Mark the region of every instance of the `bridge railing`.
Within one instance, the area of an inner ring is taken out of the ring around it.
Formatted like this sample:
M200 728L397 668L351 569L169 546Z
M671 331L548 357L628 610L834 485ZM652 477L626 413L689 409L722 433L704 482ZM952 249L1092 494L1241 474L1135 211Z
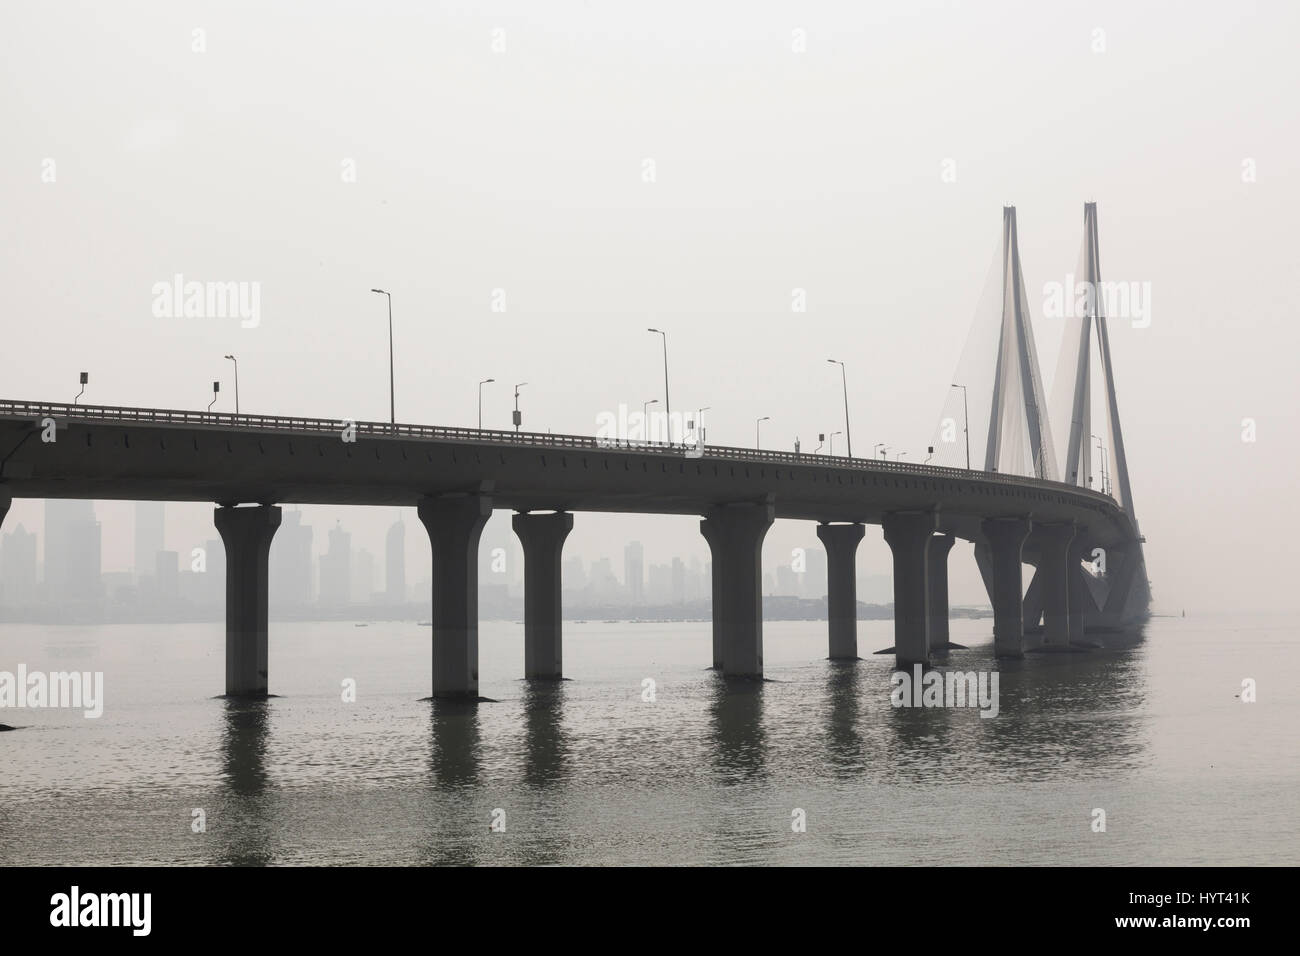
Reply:
M0 400L0 417L24 419L38 424L44 418L122 423L259 430L338 435L349 425L354 426L358 437L451 441L595 451L625 451L630 453L731 460L753 464L778 464L823 467L993 482L1089 496L1104 504L1115 505L1115 498L1092 489L1022 476L870 458L866 459L709 445L701 449L679 443L603 439L583 436L330 419L181 410Z

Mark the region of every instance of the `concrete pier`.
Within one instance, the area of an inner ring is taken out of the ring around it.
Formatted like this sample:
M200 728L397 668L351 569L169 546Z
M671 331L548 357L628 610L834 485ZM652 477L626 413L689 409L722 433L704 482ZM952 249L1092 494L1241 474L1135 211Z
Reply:
M761 677L763 672L762 633L761 553L763 540L775 517L774 505L770 499L762 503L748 502L717 506L709 510L701 522L701 531L710 546L714 570L714 592L712 597L715 645L720 639L722 646L722 672L727 677Z
M564 542L573 527L573 514L566 512L549 513L520 513L513 516L512 526L521 543L524 553L525 608L525 679L558 680L563 678L562 655L562 641L561 558Z
M948 557L955 542L954 535L934 535L929 543L928 558L929 632L929 650L943 650L950 644L949 616Z
M1079 527L1069 546L1067 563L1068 601L1068 641L1074 643L1083 640L1087 624L1087 617L1090 612L1095 613L1096 606L1087 584L1086 573L1082 567L1082 562L1091 560L1092 545L1086 534L1086 527Z
M938 522L937 512L932 511L888 513L882 519L883 535L893 554L895 638L896 665L900 668L908 668L917 663L926 664L929 660L929 630L928 553Z
M251 507L219 506L214 511L214 522L224 544L226 571L226 670L225 693L227 697L265 697L268 693L269 551L273 537L281 522L281 510L278 506L262 505Z
M1070 641L1069 580L1068 566L1071 544L1077 534L1074 523L1040 524L1035 530L1040 543L1040 560L1037 576L1040 584L1043 607L1043 645L1047 647L1066 647Z
M829 660L858 660L857 637L856 550L865 533L863 525L859 523L845 524L820 523L817 529L817 536L823 543L827 556L827 588L829 635Z
M492 498L487 495L470 493L423 498L418 504L418 515L429 535L432 553L432 695L436 698L478 698L478 625L477 602L478 578L477 556L481 532L492 512Z
M994 611L994 632L995 654L1000 657L1022 657L1024 652L1023 589L1022 554L1024 543L1034 526L1028 517L986 518L981 525L982 532L989 545L991 562L991 600Z

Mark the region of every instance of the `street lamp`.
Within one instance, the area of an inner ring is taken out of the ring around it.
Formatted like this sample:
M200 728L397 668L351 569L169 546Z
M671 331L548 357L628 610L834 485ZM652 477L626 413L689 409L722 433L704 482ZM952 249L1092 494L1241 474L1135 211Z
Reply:
M963 389L964 428L966 452L966 470L970 470L970 454L968 420L967 386L953 383L950 387Z
M220 389L220 381L213 381L213 398L207 407L207 411L210 412L213 404L216 402Z
M478 429L482 431L482 386L488 383L492 383L496 380L493 377L485 380L481 380L478 384Z
M703 421L703 413L708 410L711 410L711 406L705 406L697 410L697 415L698 443L700 447L703 447L706 441L706 433Z
M1100 437L1094 435L1090 436L1097 442L1101 455L1101 472L1102 494L1109 494L1108 483L1107 455L1105 446Z
M660 330L653 328L648 328L647 331L661 335L663 343L664 377L665 379L665 411L668 421L668 441L670 445L672 440L671 429L671 409L669 397L668 360L666 345L666 333Z
M844 399L845 415L845 434L847 439L848 451L848 457L852 458L851 441L851 432L849 422L849 414L845 365L842 361L831 359L826 360L832 364L838 364L841 368Z
M223 357L234 362L235 393L236 409L236 414L239 415L239 396L238 373L238 366L236 357L232 355L228 354Z
M873 448L873 456L878 452L882 458L885 457L884 450L886 446L882 443L877 443Z
M833 456L834 454L834 437L837 435L841 435L845 433L841 431L837 431L830 434L829 441L830 449L829 454Z
M883 444L879 445L880 451L880 457L887 460L887 453L890 447Z
M513 422L516 433L518 432L521 424L521 414L519 408L519 389L529 383L524 382L518 383L514 386L514 392L515 406L513 416Z
M760 433L761 423L764 421L770 420L770 416L764 416L756 420L756 450L761 449Z
M901 458L905 456L908 452L904 451L900 452L896 455L896 461L901 461Z
M656 404L660 401L656 398L643 402L643 413L642 426L644 433L644 440L648 442L652 439L653 432L649 424L648 411L648 406L652 404Z
M372 293L383 294L388 298L388 320L390 352L390 423L395 425L395 407L393 341L391 297L391 293L381 289L371 288Z
M75 406L83 393L84 395L85 387L88 383L88 372L82 371L79 376L79 382L82 388L74 399L73 403Z

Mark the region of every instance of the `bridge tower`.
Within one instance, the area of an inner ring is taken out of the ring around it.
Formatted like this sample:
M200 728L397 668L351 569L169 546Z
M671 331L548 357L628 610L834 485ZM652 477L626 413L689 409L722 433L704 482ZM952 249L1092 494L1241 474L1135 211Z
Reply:
M1008 464L1015 459L1022 415L1035 477L1056 480L1054 454L1018 249L1018 236L1015 206L1005 206L1003 212L1001 289L1002 293L1001 326L986 448L985 471L1010 471Z

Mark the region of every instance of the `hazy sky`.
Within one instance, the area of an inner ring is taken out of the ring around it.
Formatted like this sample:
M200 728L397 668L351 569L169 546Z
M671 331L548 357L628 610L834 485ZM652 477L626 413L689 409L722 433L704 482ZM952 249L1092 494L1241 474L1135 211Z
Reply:
M0 12L0 208L5 341L1 398L70 401L88 369L87 403L204 408L220 378L223 409L234 408L229 351L239 356L242 411L387 419L387 313L373 285L394 293L397 417L408 422L473 425L483 377L485 426L509 428L513 383L523 381L524 427L592 435L599 413L663 396L660 342L645 326L668 330L674 408L708 407L709 442L750 446L762 415L764 446L787 449L844 427L839 377L827 356L847 362L855 453L883 441L919 461L941 413L996 247L1004 202L1018 206L1021 251L1045 377L1055 372L1060 326L1044 319L1037 290L1076 267L1085 199L1098 201L1104 277L1152 284L1151 325L1112 324L1111 337L1133 489L1158 610L1293 605L1297 400L1300 71L1293 47L1300 23L1296 3L548 3L6 4ZM578 515L567 553L620 558L629 537L645 541L647 563L707 552L694 520ZM261 319L154 317L152 286L180 273L190 280L260 282ZM319 549L337 516L377 555L393 510L307 508ZM185 550L215 535L208 505L169 505L168 546ZM102 502L106 571L130 566L130 505ZM768 568L815 541L812 526L782 521L768 536ZM952 552L953 600L985 600L967 546ZM890 566L878 529L870 529L858 557L880 573ZM40 526L40 502L17 502L5 525ZM413 522L407 544L427 564L426 545ZM806 289L807 312L792 313L792 289ZM1243 441L1244 418L1255 420L1256 441Z

